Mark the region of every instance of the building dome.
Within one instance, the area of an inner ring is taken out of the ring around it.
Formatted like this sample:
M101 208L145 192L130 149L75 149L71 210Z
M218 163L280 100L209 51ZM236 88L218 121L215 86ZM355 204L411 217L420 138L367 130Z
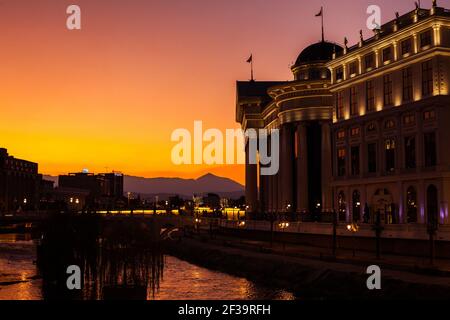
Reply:
M328 42L319 42L309 46L302 51L298 57L296 61L295 66L297 66L313 62L328 61L332 59L334 52L339 53L343 51L342 47L336 44Z

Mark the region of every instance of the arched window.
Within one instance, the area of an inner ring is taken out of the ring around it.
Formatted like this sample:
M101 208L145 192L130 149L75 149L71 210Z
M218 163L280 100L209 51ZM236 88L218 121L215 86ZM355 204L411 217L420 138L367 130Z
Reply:
M395 171L395 154L396 144L394 139L389 139L385 140L385 155L386 171L387 173L391 173Z
M427 190L427 220L428 224L437 227L438 221L438 193L437 189L434 185L430 185Z
M391 129L395 128L396 124L394 120L390 119L391 120L387 120L385 123L385 129Z
M407 198L407 208L406 206L407 212L407 223L416 223L417 221L417 193L415 188L411 186L411 187L408 188L407 193L406 200Z
M375 133L377 130L376 124L372 122L372 123L369 124L366 128L367 133Z
M338 196L339 220L342 221L346 221L346 213L347 209L346 208L346 204L345 195L343 191L341 191Z
M352 195L352 209L353 220L354 222L358 222L360 220L361 212L361 207L360 192L357 190L355 190Z

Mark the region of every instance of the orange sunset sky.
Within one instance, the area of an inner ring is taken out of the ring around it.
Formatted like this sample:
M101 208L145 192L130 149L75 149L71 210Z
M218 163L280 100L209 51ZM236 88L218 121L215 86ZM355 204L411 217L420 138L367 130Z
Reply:
M179 128L193 129L193 120L203 120L204 128L237 128L235 121L235 81L249 79L249 65L244 62L253 52L256 80L292 80L289 66L304 47L320 39L320 19L314 17L323 4L325 8L326 38L340 43L346 35L352 44L357 41L360 29L365 27L367 16L364 11L372 1L232 0L53 0L2 0L0 4L0 147L6 147L12 156L38 162L41 173L56 175L88 168L93 172L117 170L126 174L150 177L160 176L194 178L207 172L229 177L244 183L243 166L216 167L198 166L174 166L170 159L172 144L170 137L173 130ZM384 1L377 1L383 10L383 21L393 19L395 11L405 12L413 9L413 1ZM66 7L74 3L81 7L82 30L70 31L66 29ZM450 6L450 1L440 1L439 5ZM422 1L424 6L431 5L431 1Z

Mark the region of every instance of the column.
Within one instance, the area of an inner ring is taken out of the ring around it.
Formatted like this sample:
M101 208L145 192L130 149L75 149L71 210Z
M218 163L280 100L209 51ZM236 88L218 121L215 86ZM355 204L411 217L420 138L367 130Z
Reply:
M332 155L331 136L331 132L330 125L327 121L322 124L322 154L321 156L322 166L321 174L322 178L322 207L323 211L328 212L332 212L333 206L332 194L332 190L331 183L333 178L332 173Z
M404 210L405 205L404 194L404 190L402 181L397 181L397 189L399 190L398 209L398 222L399 224L403 224L407 221L405 213L405 208Z
M347 186L345 189L346 208L346 218L348 223L351 223L353 220L353 207L353 195L351 190L350 187Z
M250 213L255 213L257 210L257 197L258 193L257 186L257 164L250 164L250 153L249 146L247 143L246 150L246 168L245 177L246 179L245 188L246 206L248 207L246 211Z
M278 177L279 173L278 173L275 175L271 176L272 184L273 185L272 190L272 202L273 212L276 213L278 212Z
M260 213L266 212L267 210L267 201L266 196L267 192L266 181L266 176L261 175L261 170L258 170L257 174L259 175L259 209ZM259 165L260 168L264 165L260 164Z
M283 184L281 172L282 171L282 167L280 165L280 169L276 177L277 177L277 211L280 213L284 212L283 197ZM282 153L280 151L280 163L281 161L281 155Z
M422 224L426 224L426 216L425 218L426 212L426 197L425 193L426 193L424 180L420 180L417 188L419 205L418 209L418 222Z
M364 221L364 217L365 207L366 203L368 203L367 194L367 186L365 185L361 185L359 189L360 189L360 193L361 199L360 197L361 205L361 212L360 221Z
M273 176L266 176L267 186L266 191L267 197L266 195L267 202L266 206L267 210L267 212L273 212L273 203L272 199L273 187ZM268 153L271 154L271 136L269 136L268 139Z
M281 178L282 202L281 204L282 212L292 212L293 200L293 160L294 156L293 149L294 142L293 141L293 137L291 129L288 125L283 125L281 132L281 147L280 160Z
M278 202L278 190L279 186L278 181L279 172L276 173L278 174L273 175L270 177L272 184L272 191L271 195L272 199L272 207L273 213L277 213L279 211ZM274 141L271 141L271 147L273 142Z
M298 156L296 165L297 167L297 175L296 179L297 191L296 197L297 201L297 214L308 210L309 205L308 202L308 165L307 142L307 134L306 125L303 123L299 123L296 128L297 132L297 144Z

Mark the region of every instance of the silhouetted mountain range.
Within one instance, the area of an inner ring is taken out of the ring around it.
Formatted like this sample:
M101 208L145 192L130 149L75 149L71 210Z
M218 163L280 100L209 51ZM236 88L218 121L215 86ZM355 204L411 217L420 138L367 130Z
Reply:
M144 197L159 195L161 200L173 195L178 195L184 198L191 198L193 194L215 193L223 197L236 199L244 195L244 186L228 178L220 177L211 174L207 174L197 179L167 178L149 178L130 176L124 176L124 192L131 192L136 194L140 194ZM44 176L44 179L54 181L56 186L58 178L51 176Z

